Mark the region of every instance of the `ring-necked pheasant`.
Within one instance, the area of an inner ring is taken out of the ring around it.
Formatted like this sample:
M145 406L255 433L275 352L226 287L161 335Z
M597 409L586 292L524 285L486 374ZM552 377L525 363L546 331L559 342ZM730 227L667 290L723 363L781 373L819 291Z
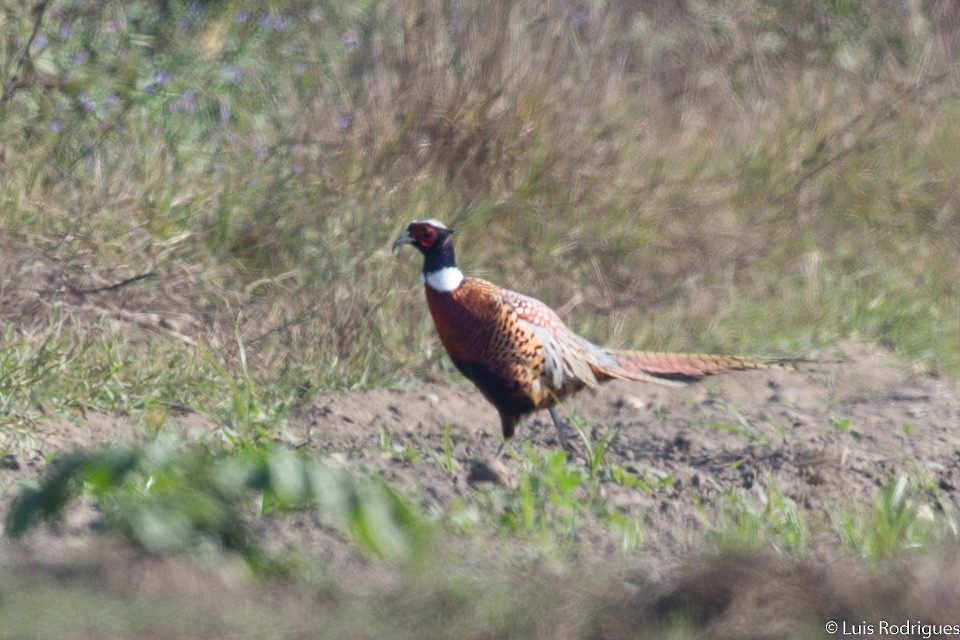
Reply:
M413 220L394 242L393 250L410 243L424 255L424 266L421 275L429 308L441 341L457 368L474 383L499 412L504 439L512 437L518 422L525 415L540 409L548 409L564 446L568 447L565 430L555 406L557 401L576 391L614 378L673 385L727 372L783 366L786 360L768 360L722 355L666 353L609 349L598 346L573 333L549 307L538 300L503 288L482 279L465 276L456 265L451 229L439 220Z

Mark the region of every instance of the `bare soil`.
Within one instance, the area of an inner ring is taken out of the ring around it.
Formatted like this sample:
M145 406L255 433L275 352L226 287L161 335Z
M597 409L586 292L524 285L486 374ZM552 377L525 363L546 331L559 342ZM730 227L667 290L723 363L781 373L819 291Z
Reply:
M695 550L705 536L702 509L731 488L775 487L808 510L827 516L826 506L868 504L877 490L903 474L923 477L957 502L960 498L960 397L955 381L905 372L903 366L870 346L850 345L842 363L817 365L804 371L778 370L743 372L680 388L616 381L577 395L565 406L591 424L593 439L619 428L619 435L606 460L641 475L675 478L673 485L652 493L607 484L608 498L626 510L643 509L648 515L644 554L662 563ZM499 446L497 414L477 392L434 385L321 396L293 427L293 437L321 450L343 451L348 459L383 464L385 473L396 482L423 487L424 500L442 503L472 489L468 480L477 462L490 462ZM413 464L380 448L384 432L394 445L421 448L441 459L444 425L449 423L457 473L447 474L440 465ZM521 425L513 445L526 441L547 452L560 446L548 413L542 412ZM508 455L499 480L509 486L514 482ZM601 555L613 554L614 549L601 549Z
M704 555L710 524L705 514L732 488L780 490L812 517L827 521L838 505L870 504L878 490L902 474L922 478L956 509L960 508L960 392L956 381L911 371L876 348L854 344L844 348L844 362L793 370L745 372L678 389L617 381L574 397L566 406L590 423L595 437L619 428L619 436L606 460L641 476L672 477L674 481L650 493L605 483L607 498L626 512L647 514L642 551L625 559L608 536L586 534L572 565L590 568L591 580L573 578L574 571L529 578L562 594L543 613L543 624L530 637L655 637L658 625L680 611L690 613L699 637L818 637L826 620L870 621L898 615L925 623L960 624L960 553L953 545L877 574L861 562L837 557L836 546L812 542L812 553L803 561L770 556ZM413 495L430 510L478 489L473 474L484 465L495 469L495 480L511 490L517 473L510 456L491 462L499 444L496 412L471 388L423 384L405 388L322 394L292 420L283 437L293 444L329 453L338 464L379 470L407 495ZM20 542L0 541L0 567L24 580L76 581L117 598L171 599L221 611L250 600L269 601L277 611L297 610L312 597L290 586L255 583L236 560L205 567L184 558L157 558L89 531L95 515L80 505L64 523L38 531ZM306 514L263 519L255 525L269 544L309 549L326 566L339 598L315 606L355 608L362 598L406 603L402 571L370 562ZM0 472L1 499L8 504L18 480L37 474L45 457L64 449L136 437L129 417L90 414L47 422L35 438L34 455L6 461ZM515 443L524 441L545 452L558 448L557 436L546 412L521 424ZM491 540L488 548L443 552L467 572L500 555L508 541ZM555 608L572 606L580 612L565 633L556 632ZM450 428L455 471L444 470L442 441L445 424ZM187 434L217 428L197 416L186 416L181 426ZM421 452L418 463L401 454L404 447ZM412 607L435 606L426 595Z

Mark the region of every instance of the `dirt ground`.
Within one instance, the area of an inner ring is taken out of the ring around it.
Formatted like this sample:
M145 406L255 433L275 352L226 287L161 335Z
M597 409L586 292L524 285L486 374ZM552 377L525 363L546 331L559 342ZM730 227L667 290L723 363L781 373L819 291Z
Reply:
M876 348L852 343L841 350L845 362L786 370L744 372L677 389L617 381L574 397L566 406L592 424L595 437L619 426L620 436L606 459L638 474L670 474L676 481L650 493L606 483L607 498L628 513L646 513L642 551L625 560L604 535L588 541L579 562L610 579L593 581L591 630L568 637L656 637L656 620L666 620L678 610L692 612L699 637L784 637L794 623L838 619L860 622L898 615L927 623L960 624L960 552L951 546L895 567L881 580L858 561L837 560L835 550L820 549L814 540L809 558L800 562L772 556L701 556L708 524L703 511L732 488L775 487L815 517L830 518L828 506L869 504L877 490L902 474L922 478L955 508L960 508L960 390L956 381L911 371ZM283 437L292 444L330 453L340 465L379 469L407 495L416 495L427 509L442 506L476 488L470 479L480 461L490 461L499 445L497 414L477 393L465 387L424 384L408 388L322 394L292 420ZM89 531L95 515L79 506L63 524L38 531L20 542L0 541L0 567L25 579L83 580L108 593L132 597L184 599L193 603L215 591L217 606L255 595L294 609L304 597L288 588L253 584L237 562L204 568L182 558L155 558ZM260 534L279 549L287 545L314 550L349 597L390 594L402 583L396 573L357 557L346 543L317 525L308 513L258 522ZM128 439L134 430L126 417L91 414L81 419L51 421L37 434L34 459L6 460L0 476L3 503L8 504L18 480L37 474L43 456L72 447ZM394 445L409 445L441 460L444 425L450 423L455 472L449 474L441 464L414 463L382 446L385 433ZM559 446L547 413L523 422L516 437L547 453ZM181 426L188 434L216 428L198 416L186 416ZM499 480L510 487L516 472L507 456ZM809 627L810 638L820 636L820 627ZM491 556L503 541L491 541Z
M694 550L704 534L700 507L731 487L774 486L809 511L821 511L828 505L868 503L876 490L901 474L920 475L960 505L960 396L954 381L905 372L902 366L870 346L850 345L841 364L819 364L802 371L778 370L737 373L681 388L614 382L576 396L566 406L591 423L595 438L619 426L621 432L607 459L638 474L671 475L677 482L652 494L612 485L606 487L610 500L626 509L643 509L649 515L644 547L654 566ZM474 460L488 461L499 447L497 413L473 390L427 385L410 389L322 395L294 426L293 437L321 450L345 451L350 459L367 461L384 455L377 446L385 429L394 444L415 443L442 455L443 426L449 422L458 472L451 476L436 465L409 465L399 457L388 457L386 473L397 482L423 485L426 499L442 503L471 488L467 481ZM550 451L560 446L548 413L542 412L521 425L516 440L533 442L539 450ZM504 481L511 485L511 465L507 460Z

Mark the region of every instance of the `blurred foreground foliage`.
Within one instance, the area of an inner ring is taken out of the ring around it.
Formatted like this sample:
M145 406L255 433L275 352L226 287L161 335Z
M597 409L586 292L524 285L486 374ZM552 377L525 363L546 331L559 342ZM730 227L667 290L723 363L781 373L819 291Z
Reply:
M316 457L302 456L287 448L261 447L219 454L198 446L187 448L157 441L145 447L69 453L53 461L45 478L22 490L6 514L5 533L16 539L42 520L62 518L68 505L81 494L98 506L104 531L121 533L152 552L229 549L240 553L254 569L269 570L272 560L249 529L252 519L286 511L313 509L320 524L347 536L361 552L394 561L411 559L422 545L426 531L424 520L413 507L377 479L356 477Z

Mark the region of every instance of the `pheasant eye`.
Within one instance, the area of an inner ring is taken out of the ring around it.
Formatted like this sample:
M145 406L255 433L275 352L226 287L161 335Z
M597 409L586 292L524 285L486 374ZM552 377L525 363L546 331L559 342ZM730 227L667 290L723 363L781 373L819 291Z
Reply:
M437 238L437 231L433 228L428 226L424 226L418 228L415 232L416 237L420 244L425 247L429 247L433 245Z

